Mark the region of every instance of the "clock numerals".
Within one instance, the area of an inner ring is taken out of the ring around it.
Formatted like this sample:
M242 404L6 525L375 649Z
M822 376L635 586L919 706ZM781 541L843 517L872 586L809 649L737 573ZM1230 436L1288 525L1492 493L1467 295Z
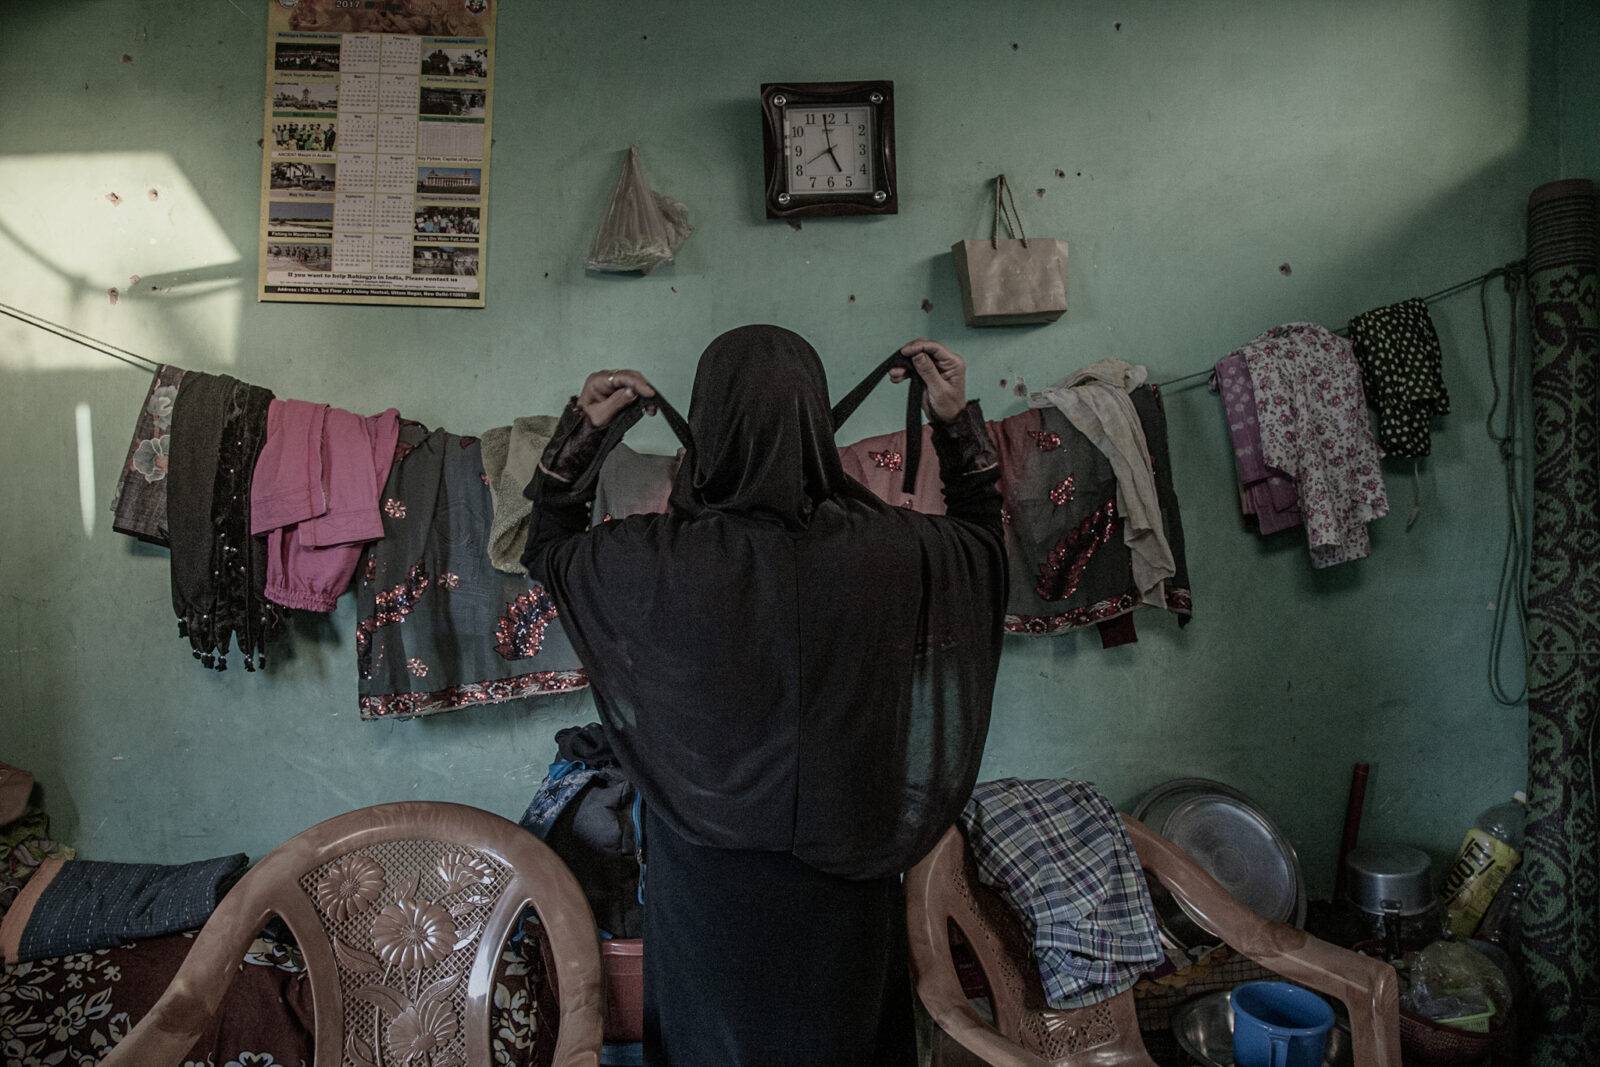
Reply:
M782 116L785 133L784 155L792 169L786 184L790 195L863 194L870 192L872 177L872 112L857 109L829 110L789 110Z

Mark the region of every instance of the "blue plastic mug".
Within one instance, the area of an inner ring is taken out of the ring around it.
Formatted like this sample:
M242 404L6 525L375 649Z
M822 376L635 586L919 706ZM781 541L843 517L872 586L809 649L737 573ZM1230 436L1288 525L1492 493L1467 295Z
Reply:
M1282 981L1259 981L1240 985L1232 991L1234 1061L1237 1067L1321 1067L1329 1034L1334 1023L1334 1011L1320 996L1304 988Z

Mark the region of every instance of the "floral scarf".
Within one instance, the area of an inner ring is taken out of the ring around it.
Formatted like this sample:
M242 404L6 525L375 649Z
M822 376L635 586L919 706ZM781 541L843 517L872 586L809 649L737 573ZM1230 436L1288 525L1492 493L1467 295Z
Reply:
M156 371L136 423L112 505L113 530L163 547L168 544L167 513L167 474L171 423L179 387L185 373L182 368L162 364Z

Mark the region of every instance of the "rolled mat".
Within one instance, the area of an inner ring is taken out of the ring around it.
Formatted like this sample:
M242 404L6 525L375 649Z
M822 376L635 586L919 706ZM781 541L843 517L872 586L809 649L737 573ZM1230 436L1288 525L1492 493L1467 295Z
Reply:
M1600 1063L1600 805L1597 801L1594 758L1596 708L1600 706L1600 385L1600 201L1590 180L1567 180L1539 186L1529 197L1527 272L1533 337L1534 517L1528 608L1529 816L1523 860L1529 887L1523 906L1523 966L1532 991L1525 1001L1529 1039L1525 1063L1574 1066Z
M8 964L62 956L200 928L248 864L248 857L241 853L179 865L169 865L47 860L28 881L0 924L0 953Z

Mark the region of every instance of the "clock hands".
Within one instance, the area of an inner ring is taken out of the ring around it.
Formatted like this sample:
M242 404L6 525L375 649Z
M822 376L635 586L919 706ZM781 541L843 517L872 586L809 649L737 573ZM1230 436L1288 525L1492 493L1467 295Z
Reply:
M838 172L843 173L844 169L838 159L831 141L831 135L830 131L833 127L825 119L822 128L825 136L826 148L806 162L806 166L826 155L832 158Z
M806 161L805 165L809 166L809 164L825 156L830 156L833 160L838 171L843 172L844 168L840 164L834 152L834 147L830 145L812 158Z
M830 127L826 120L824 123L824 132L827 145L827 154L832 158L838 172L843 173L844 169L837 157L831 140Z

